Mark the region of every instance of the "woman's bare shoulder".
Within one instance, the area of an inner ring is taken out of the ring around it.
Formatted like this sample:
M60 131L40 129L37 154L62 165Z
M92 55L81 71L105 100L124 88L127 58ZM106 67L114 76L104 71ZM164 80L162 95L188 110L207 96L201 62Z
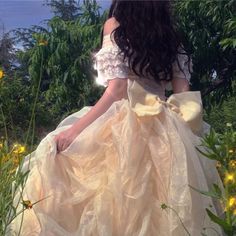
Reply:
M103 34L106 35L110 34L113 30L119 26L119 22L117 21L115 17L110 17L112 18L107 19L105 23L104 22L103 30Z

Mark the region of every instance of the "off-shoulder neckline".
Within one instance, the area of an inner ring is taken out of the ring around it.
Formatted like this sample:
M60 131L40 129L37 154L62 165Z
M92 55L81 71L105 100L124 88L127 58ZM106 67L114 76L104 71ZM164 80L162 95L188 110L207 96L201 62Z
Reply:
M110 39L111 34L112 33L104 35L103 36L104 38L108 38L109 37Z

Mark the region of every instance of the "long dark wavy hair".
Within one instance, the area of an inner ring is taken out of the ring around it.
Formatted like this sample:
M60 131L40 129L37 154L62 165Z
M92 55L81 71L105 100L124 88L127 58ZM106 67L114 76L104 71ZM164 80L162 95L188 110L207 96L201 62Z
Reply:
M178 32L174 23L174 15L172 9L172 5L171 1L167 0L113 0L108 13L108 18L115 17L119 24L119 26L111 32L114 33L114 39L124 56L124 61L126 57L128 60L129 66L137 76L151 75L156 81L165 80L169 81L173 79L172 63L177 60L177 64L180 70L184 73L180 66L177 54L185 54L188 58L188 68L190 72L190 56L186 52L182 44L180 35ZM101 35L101 45L103 40L103 29Z

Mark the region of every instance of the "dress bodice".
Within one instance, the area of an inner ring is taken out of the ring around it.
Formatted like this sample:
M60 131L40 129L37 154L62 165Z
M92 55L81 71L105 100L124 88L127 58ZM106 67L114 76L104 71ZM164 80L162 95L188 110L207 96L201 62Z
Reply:
M158 83L153 79L146 77L137 76L129 67L127 58L123 62L123 55L120 51L119 47L115 42L114 38L112 34L104 35L102 47L95 55L95 69L97 69L98 75L96 81L103 86L107 86L109 80L116 78L124 79L128 79L128 86L127 91L129 99L133 92L135 93L134 88L136 88L135 83L141 84L142 89L149 93L158 95L162 100L166 100L165 94L165 90L171 89L171 83L166 81L161 81ZM180 78L187 79L189 82L191 76L188 70L186 61L187 59L186 55L179 54L179 59L180 65L184 72L180 71L178 65L177 67L177 62L173 63L174 78Z
M134 83L137 83L142 86L142 87L146 92L157 95L163 100L166 100L165 92L166 88L166 83L165 81L161 81L159 84L155 81L147 78L145 77L140 77L136 75L131 75L129 76L128 77L129 81L128 82L128 95L131 96L131 92L134 92Z

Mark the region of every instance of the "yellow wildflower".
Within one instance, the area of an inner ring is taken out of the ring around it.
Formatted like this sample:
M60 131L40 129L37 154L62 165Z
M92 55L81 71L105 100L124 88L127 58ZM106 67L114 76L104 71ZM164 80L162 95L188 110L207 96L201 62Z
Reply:
M232 173L226 173L225 178L225 182L234 181L234 174Z
M0 78L3 78L5 74L3 70L1 68L0 70Z
M235 197L230 197L229 202L229 207L233 207L231 206L235 205L236 201Z
M19 145L20 144L15 144L13 147L15 150L12 152L18 154L24 153L26 149L25 146Z
M233 215L236 215L236 209L233 210Z
M19 153L24 153L26 149L25 146L20 146L19 151Z
M229 151L229 153L233 153L234 152L231 148Z
M0 69L0 78L1 80L4 76L5 75L3 70Z
M3 143L0 143L0 148L2 148L3 147Z
M41 46L47 46L48 45L48 41L43 39L39 40L39 41L38 45Z

